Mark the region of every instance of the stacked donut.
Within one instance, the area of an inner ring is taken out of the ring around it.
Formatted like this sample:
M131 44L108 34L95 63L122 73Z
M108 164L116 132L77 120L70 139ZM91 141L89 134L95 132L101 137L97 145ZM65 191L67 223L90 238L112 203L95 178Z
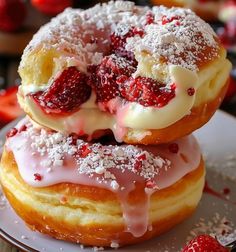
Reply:
M212 116L220 104L227 88L227 81L231 65L226 58L226 53L211 27L189 10L179 8L153 7L139 7L130 2L115 1L85 10L68 9L39 30L25 49L19 69L22 81L18 94L18 101L28 115L8 133L1 164L0 176L2 186L7 197L14 209L30 228L59 239L95 246L107 246L116 247L145 240L164 232L185 219L194 211L201 197L204 183L205 170L197 140L190 133L205 124Z
M171 7L172 6L176 6L188 8L192 9L198 15L205 20L212 21L218 20L218 16L219 12L223 6L227 1L225 0L152 0L153 5L154 4L159 5L163 4L163 5Z

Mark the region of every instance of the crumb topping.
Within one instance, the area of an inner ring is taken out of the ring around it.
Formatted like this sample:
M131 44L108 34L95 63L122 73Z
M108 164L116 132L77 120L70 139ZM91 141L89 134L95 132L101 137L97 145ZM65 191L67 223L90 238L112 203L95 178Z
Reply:
M165 158L155 155L148 151L142 149L137 146L129 145L123 145L119 146L115 145L103 145L99 143L88 143L80 139L76 139L76 135L64 135L58 132L49 132L44 129L35 128L31 123L27 123L27 130L18 133L31 140L32 155L46 156L47 158L42 161L41 165L47 169L47 173L51 173L55 167L64 165L68 156L73 158L77 165L78 169L78 174L85 174L92 176L95 174L100 175L102 181L107 180L111 180L111 187L116 191L120 186L116 180L116 171L123 173L126 171L133 173L147 181L149 186L151 180L160 172L160 168L166 170L170 168L171 162ZM34 175L34 179L40 182L44 178L38 173Z
M151 8L134 6L134 3L126 1L110 1L109 3L103 4L99 4L87 10L71 9L66 9L63 13L52 19L52 21L41 28L26 48L24 54L25 55L39 46L46 49L53 48L68 55L73 54L80 63L81 68L85 71L84 65L93 64L99 64L103 56L109 52L110 48L110 37L112 33L118 34L123 36L128 33L131 27L135 27L143 30L143 36L136 35L127 38L126 50L136 53L147 52L159 61L182 66L191 70L198 70L197 62L201 59L212 60L218 56L219 46L214 32L210 26L198 17L190 10L179 8L168 8L161 6Z
M187 236L187 241L189 241L193 238L201 234L206 234L206 233L214 237L218 237L216 238L224 245L228 244L236 239L236 231L234 223L227 218L226 216L221 216L217 211L210 219L200 218L198 222L195 225L190 232L188 238Z

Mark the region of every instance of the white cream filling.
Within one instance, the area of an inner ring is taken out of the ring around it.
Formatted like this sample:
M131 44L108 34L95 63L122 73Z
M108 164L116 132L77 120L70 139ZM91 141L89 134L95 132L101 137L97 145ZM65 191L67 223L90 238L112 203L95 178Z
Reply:
M171 76L172 82L176 84L176 96L166 105L160 108L150 107L144 107L136 102L128 103L122 108L118 110L118 116L122 120L119 120L122 127L128 127L136 129L160 129L168 126L172 124L180 119L185 115L189 113L194 103L195 99L195 93L193 96L189 96L187 92L188 89L194 87L194 88L198 86L198 77L196 73L178 66L170 66L169 72Z
M176 84L176 95L168 104L161 108L149 107L145 107L135 102L130 102L122 105L119 98L113 99L112 103L116 108L116 113L112 114L108 112L101 111L95 101L96 99L94 92L88 101L81 106L80 110L68 116L54 116L49 114L45 114L31 98L27 94L33 91L36 92L43 89L42 86L35 87L32 85L21 85L19 93L19 101L24 110L30 114L32 118L40 124L61 132L70 132L81 133L81 131L86 134L91 135L97 130L111 129L116 137L117 141L121 141L129 128L141 131L151 129L160 129L171 125L182 118L189 113L193 107L198 105L215 97L227 80L231 65L229 61L225 59L225 55L221 55L221 57L210 65L199 72L198 74L182 67L173 65L168 68L171 81ZM187 92L188 88L193 88L197 91L190 97Z

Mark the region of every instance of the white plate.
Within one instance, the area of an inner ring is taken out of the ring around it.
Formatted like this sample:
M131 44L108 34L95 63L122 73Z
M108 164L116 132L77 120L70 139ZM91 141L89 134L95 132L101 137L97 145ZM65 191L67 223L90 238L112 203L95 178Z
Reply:
M207 181L215 190L220 192L226 187L230 189L230 201L226 201L212 195L205 193L194 215L184 222L165 234L146 242L140 244L118 249L118 251L122 251L129 252L133 251L154 252L165 252L163 251L174 252L179 251L184 244L191 231L202 217L208 221L214 220L211 225L213 229L217 229L217 225L216 217L219 213L220 218L226 217L231 223L236 225L236 164L236 119L223 112L218 111L207 125L195 133L202 147L204 153L207 157L207 161L211 164L208 168L207 173ZM69 252L78 252L93 251L96 249L89 247L82 249L79 244L74 244L56 240L51 238L29 230L13 211L7 203L0 211L0 235L9 242L26 251L37 251L58 252L62 251ZM12 124L4 128L0 133L0 140L4 141L5 133L14 125ZM115 250L109 249L106 252Z

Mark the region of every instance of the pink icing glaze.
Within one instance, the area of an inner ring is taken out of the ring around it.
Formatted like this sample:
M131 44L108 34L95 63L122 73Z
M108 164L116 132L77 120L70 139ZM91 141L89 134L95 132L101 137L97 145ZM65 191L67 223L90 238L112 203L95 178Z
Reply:
M7 150L12 151L14 155L20 174L25 182L34 187L44 187L64 182L68 182L103 188L110 190L116 193L120 201L121 206L123 210L123 217L126 224L126 231L131 233L136 237L142 236L151 224L148 219L149 200L152 193L159 189L163 189L173 184L185 175L198 167L201 156L200 150L196 140L192 135L188 136L175 141L179 147L179 151L175 154L170 152L168 148L169 144L154 146L138 146L124 145L118 146L112 145L88 144L81 140L77 140L76 144L72 143L72 137L66 136L56 132L48 132L44 129L36 128L32 126L28 119L24 119L15 128L20 129L22 125L27 125L27 130L18 133L12 137L8 138L6 144ZM129 193L134 190L136 183L146 183L143 202L134 209L127 201ZM35 180L35 174L40 174L42 180ZM140 166L136 166L137 161L141 162ZM146 160L141 160L144 155ZM85 151L81 152L81 148Z

